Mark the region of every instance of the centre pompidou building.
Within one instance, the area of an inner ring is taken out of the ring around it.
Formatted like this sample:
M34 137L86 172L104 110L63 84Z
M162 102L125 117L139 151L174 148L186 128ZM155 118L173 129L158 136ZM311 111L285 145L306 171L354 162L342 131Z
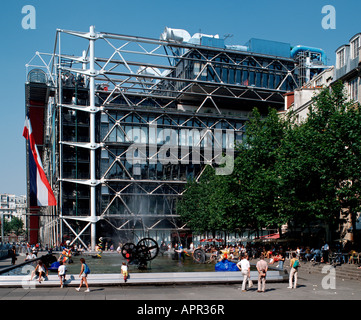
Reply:
M256 39L251 39L245 46L225 45L225 41L217 36L198 34L191 36L184 30L166 28L159 39L100 32L91 27L88 33L57 29L53 54L36 53L28 65L28 79L26 83L26 110L35 125L32 130L38 135L37 143L42 153L43 165L59 204L54 208L29 208L30 216L43 242L55 244L69 239L93 250L99 237L111 238L114 243L146 236L161 241L171 241L175 237L187 237L190 233L186 223L180 220L176 210L176 202L183 194L187 180L200 178L207 164L217 168L220 174L229 174L232 169L230 160L234 157L234 145L243 139L247 120L253 108L257 107L266 116L269 107L284 110L284 94L302 85L305 75L311 76L324 68L322 52L305 47L291 48L290 44ZM224 163L230 171L225 173Z

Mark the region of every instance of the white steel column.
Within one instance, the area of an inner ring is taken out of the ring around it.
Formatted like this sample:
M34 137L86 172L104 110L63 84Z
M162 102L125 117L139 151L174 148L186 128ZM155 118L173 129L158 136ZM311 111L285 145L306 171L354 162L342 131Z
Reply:
M90 202L91 224L91 250L94 251L96 244L96 160L95 151L96 153L95 145L96 147L95 134L96 130L95 115L96 108L95 103L95 74L96 76L95 67L95 45L96 35L94 30L94 26L90 26L89 43L89 99L90 103L89 106L91 110L90 115L90 142L91 146L93 146L90 150L90 178L91 182L90 191Z
M63 210L62 212L63 206L63 185L62 181L63 177L63 146L61 142L63 141L63 129L62 114L62 110L61 106L63 102L62 74L61 65L61 32L57 29L58 43L58 80L57 78L58 84L58 101L55 103L58 103L58 114L59 120L58 124L59 128L59 142L60 140L59 147L59 201L58 205L59 219L60 217L59 223L58 236L56 240L56 245L59 246L63 239ZM59 235L60 232L60 237Z

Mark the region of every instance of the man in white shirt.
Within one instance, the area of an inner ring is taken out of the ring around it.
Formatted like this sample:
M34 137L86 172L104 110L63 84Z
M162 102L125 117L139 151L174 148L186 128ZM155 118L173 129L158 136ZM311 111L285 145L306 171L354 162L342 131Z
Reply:
M250 279L250 264L247 258L247 255L245 254L243 255L242 255L241 259L237 264L238 269L242 272L243 277L242 288L242 292L245 292L246 290L247 279Z

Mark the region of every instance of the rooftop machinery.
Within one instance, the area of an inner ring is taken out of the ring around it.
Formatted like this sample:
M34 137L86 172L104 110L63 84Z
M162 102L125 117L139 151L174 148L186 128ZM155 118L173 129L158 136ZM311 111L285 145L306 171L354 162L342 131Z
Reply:
M199 33L195 33L192 37L186 30L180 29L174 29L166 27L160 37L160 39L177 42L178 43L199 45L205 47L205 46L214 47L221 49L256 53L280 57L291 58L297 62L297 71L294 72L298 75L298 85L302 86L313 78L312 77L328 67L327 64L327 58L325 52L321 49L308 46L300 45L293 47L288 43L252 38L244 45L226 45L225 40L220 38L219 35L210 35Z
M192 37L184 30L166 28L159 39L95 31L94 27L90 27L89 33L57 29L54 52L50 54L37 52L27 66L29 77L26 83L26 108L33 124L35 118L39 120L33 130L38 136L37 143L42 146L44 167L57 198L58 206L49 213L46 208L32 208L43 214L39 225L41 241L52 243L70 239L94 250L97 238L107 236L118 239L151 236L158 241L171 240L176 235L178 239L190 232L186 222L180 220L176 210L176 202L182 195L188 179L199 179L208 163L218 169L225 156L234 157L234 145L243 139L245 124L253 108L258 107L262 114L267 114L269 105L279 110L284 109L284 94L298 87L311 76L323 68L326 61L322 50L305 47L292 47L288 44L252 38L246 45L226 45L220 37L197 33Z

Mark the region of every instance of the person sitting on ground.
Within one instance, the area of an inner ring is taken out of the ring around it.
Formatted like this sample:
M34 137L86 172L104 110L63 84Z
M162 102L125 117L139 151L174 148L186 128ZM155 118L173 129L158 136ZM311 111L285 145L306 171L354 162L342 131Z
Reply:
M271 256L271 258L269 262L269 264L274 264L274 263L279 261L281 257L279 254L279 253L274 254L276 255Z
M305 254L305 259L308 261L310 261L312 257L313 256L309 247L306 247Z
M216 248L215 247L212 251L210 258L212 260L218 259L217 258L218 256L218 252Z
M33 279L35 275L39 277L38 280L40 284L43 279L42 277L45 275L47 278L48 274L48 270L41 260L39 260L37 265L35 269L33 272L32 272L30 281L31 280Z
M311 260L311 261L320 262L321 262L321 260L322 254L320 249L316 249L315 251L314 249L314 255L312 259Z
M350 264L355 262L353 261L357 260L355 259L357 255L357 252L355 250L351 250L349 253L349 259L348 263Z

